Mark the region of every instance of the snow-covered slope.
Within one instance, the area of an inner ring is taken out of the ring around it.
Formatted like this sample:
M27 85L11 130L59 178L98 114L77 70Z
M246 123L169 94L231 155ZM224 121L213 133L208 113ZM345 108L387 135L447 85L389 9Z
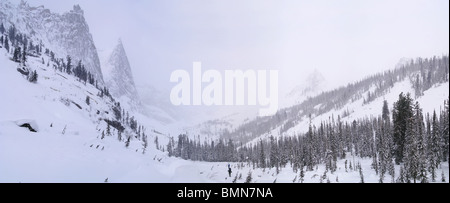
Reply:
M341 117L341 121L350 123L354 120L365 118L377 117L381 115L384 100L388 101L390 112L392 112L393 103L397 101L400 93L409 93L414 96L414 91L411 82L407 80L406 80L396 84L385 96L377 98L372 102L368 104L363 103L363 98L347 104L341 108L333 110L323 114L312 117L312 124L319 127L321 122L327 121L331 118L337 119L339 115ZM449 98L449 82L438 84L423 93L425 94L415 100L420 103L424 113L428 113L432 114L435 109L439 115L440 109L444 107L444 101ZM308 116L303 116L296 125L285 132L281 135L289 135L302 134L308 132L309 120ZM279 134L279 128L272 130L271 134L275 135ZM264 136L269 136L269 134Z
M140 101L138 93L134 81L132 72L125 49L121 40L119 39L116 46L108 56L106 60L102 64L102 68L104 75L105 84L109 88L110 92L114 97L126 102L131 109L138 109L140 105Z
M28 82L17 70L22 65L11 60L5 49L0 48L0 93L1 97L0 114L0 182L103 182L107 178L112 182L166 182L171 180L172 176L169 171L161 170L161 162L167 156L162 152L156 149L154 143L148 146L145 153L142 138L136 138L136 134L126 125L120 141L118 130L111 127L111 135L107 134L107 126L105 119L114 120L113 111L114 102L108 97L99 96L101 91L89 83L85 84L72 76L49 67L41 62L41 58L28 57L27 67L38 72L38 80L36 84ZM150 124L145 126L147 138L151 144L157 135L163 143L164 136L156 133ZM37 132L19 126L26 123L30 124ZM126 137L130 137L129 147L125 147ZM49 56L43 55L45 63L49 60ZM88 96L90 102L85 102ZM102 139L102 133L107 135Z
M18 6L6 0L0 0L0 22L5 24L6 29L12 25L23 34L25 34L33 40L35 44L41 43L54 52L57 58L66 58L67 54L71 56L75 65L80 59L89 72L95 76L96 80L101 83L103 82L103 76L97 51L91 34L89 31L89 27L84 17L84 13L80 6L75 5L72 10L63 14L52 13L50 10L46 9L42 6L38 7L31 7L25 1L21 1Z

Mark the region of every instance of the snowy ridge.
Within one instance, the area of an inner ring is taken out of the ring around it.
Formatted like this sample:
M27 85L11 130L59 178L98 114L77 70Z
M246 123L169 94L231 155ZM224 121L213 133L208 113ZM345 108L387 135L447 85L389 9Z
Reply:
M47 9L42 6L38 7L31 7L25 1L21 1L19 5L15 5L6 0L0 0L0 22L4 23L5 27L9 27L13 24L17 30L31 38L35 44L40 43L45 44L47 48L53 50L57 58L66 58L67 55L70 55L76 64L80 59L88 71L92 73L99 82L103 84L103 76L100 65L100 61L98 55L92 36L89 31L89 27L84 17L84 13L80 6L75 5L72 10L63 14L56 14Z

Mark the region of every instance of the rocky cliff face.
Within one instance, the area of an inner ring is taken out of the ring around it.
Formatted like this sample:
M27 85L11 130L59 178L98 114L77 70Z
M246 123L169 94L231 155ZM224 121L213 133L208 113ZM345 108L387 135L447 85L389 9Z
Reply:
M92 73L99 82L103 84L103 75L101 70L99 57L91 34L87 23L84 17L84 13L80 6L75 5L72 10L63 14L52 13L49 9L45 9L43 6L37 7L30 7L25 1L21 1L18 5L13 4L6 0L0 0L0 22L4 23L5 27L15 26L22 33L27 35L37 43L41 43L53 51L58 58L66 58L67 54L71 56L74 62L82 61L88 71Z

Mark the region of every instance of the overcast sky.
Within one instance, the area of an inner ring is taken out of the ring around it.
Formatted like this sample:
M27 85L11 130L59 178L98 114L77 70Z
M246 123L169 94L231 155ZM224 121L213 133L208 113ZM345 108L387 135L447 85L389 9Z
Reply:
M250 69L273 68L280 70L281 86L285 88L293 87L315 69L319 69L331 85L346 83L383 70L393 68L400 58L405 57L411 58L447 54L449 49L449 0L441 0L302 0L153 0L27 0L32 6L43 5L47 8L60 13L70 10L74 4L80 4L84 12L98 49L103 50L112 49L118 38L122 38L138 84L149 83L155 86L167 85L172 70L179 69L192 70L192 61L203 61L203 69Z

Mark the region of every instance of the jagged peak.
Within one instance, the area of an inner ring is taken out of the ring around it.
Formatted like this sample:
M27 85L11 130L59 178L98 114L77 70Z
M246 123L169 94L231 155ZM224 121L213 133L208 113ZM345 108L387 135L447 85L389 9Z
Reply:
M120 38L119 38L115 47L113 51L113 53L116 53L122 55L127 56L123 43L122 39Z
M78 13L79 14L84 15L84 12L81 8L79 4L77 4L73 6L73 10L70 12Z
M21 0L20 4L19 2L19 7L21 7L28 8L29 6L28 2L24 0Z

